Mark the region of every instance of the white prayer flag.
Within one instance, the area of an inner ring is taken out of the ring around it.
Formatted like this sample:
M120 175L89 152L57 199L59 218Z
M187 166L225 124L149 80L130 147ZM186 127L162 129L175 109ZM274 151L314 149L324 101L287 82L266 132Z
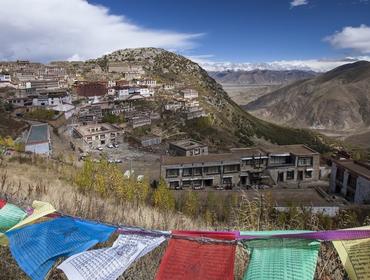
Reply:
M68 279L79 280L115 280L136 260L150 252L162 243L165 239L163 236L157 237L132 234L122 235L117 238L112 247L88 251L77 254L70 257L57 267L67 275Z

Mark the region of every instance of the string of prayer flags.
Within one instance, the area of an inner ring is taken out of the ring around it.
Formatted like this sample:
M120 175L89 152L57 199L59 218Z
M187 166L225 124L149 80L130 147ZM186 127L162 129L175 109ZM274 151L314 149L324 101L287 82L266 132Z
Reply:
M22 220L27 216L27 213L20 208L12 204L6 202L5 206L0 209L0 233L4 233L6 231L11 228Z
M340 241L333 241L333 244L338 253L339 256L348 275L351 280L361 280L370 279L370 238L365 239L352 240ZM362 227L357 229L370 229L369 225L368 227Z
M370 229L366 229L358 228L360 229L340 230L314 231L285 231L274 231L263 233L265 232L251 232L245 231L240 233L237 240L246 240L259 239L262 235L266 238L283 238L306 239L317 240L324 241L349 240L370 238Z
M157 247L166 239L162 236L157 237L141 235L123 235L121 234L115 242L112 247L88 251L72 256L57 267L64 272L69 279L78 280L116 280L131 264Z
M43 280L57 259L63 256L68 257L86 250L100 242L106 241L117 228L89 221L79 220L67 217L61 217L48 221L31 225L10 231L5 233L9 240L9 244L11 252L18 264L22 269L31 279L38 280Z
M1 199L0 200L0 209L4 207L5 206L7 202L5 200Z
M243 279L246 280L263 280L267 279L282 280L293 280L297 279L302 280L313 280L316 268L318 254L320 247L320 243L314 240L301 239L273 238L271 239L260 239L245 241L243 241L243 244L250 254L250 258L247 269Z
M32 208L33 208L32 214L27 217L18 223L8 230L8 231L16 229L28 224L32 223L40 219L41 218L46 216L57 211L56 210L50 203L35 200L32 204ZM8 241L4 234L0 234L0 245L6 245Z
M234 280L234 269L235 251L236 247L235 243L207 242L200 242L196 240L191 240L191 238L204 238L202 239L210 238L218 240L227 241L235 240L235 233L231 232L227 233L210 233L200 232L178 231L172 231L173 238L171 239L156 275L156 280L185 280L189 279L196 280L204 279L211 280ZM186 237L190 239L175 238L176 236Z

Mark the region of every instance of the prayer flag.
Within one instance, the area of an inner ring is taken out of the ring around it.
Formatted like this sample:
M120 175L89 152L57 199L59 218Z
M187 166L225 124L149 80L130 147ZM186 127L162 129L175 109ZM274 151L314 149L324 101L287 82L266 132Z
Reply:
M68 257L86 250L100 242L105 242L116 229L115 227L101 224L89 221L79 220L67 217L62 217L56 219L41 223L31 225L18 229L13 230L5 233L9 240L9 244L11 252L18 264L22 269L31 279L40 280L44 279L48 272L52 267L55 261L60 257L64 256Z
M197 238L201 237L206 238L218 239L218 241L230 241L235 240L235 233L213 233L199 232L173 231L172 233L175 238L171 239L156 275L156 280L186 280L190 279L195 280L205 279L210 280L234 280L234 269L235 251L236 247L235 243L209 242L201 242L194 240L187 240L181 238Z
M282 280L292 280L296 279L303 280L312 280L314 277L316 267L318 252L320 247L320 243L314 240L302 239L274 238L269 239L259 239L242 242L250 254L250 258L246 272L244 276L244 280L263 280L267 279Z
M33 209L33 210L32 214L18 223L8 230L9 231L18 228L36 221L37 220L43 217L56 211L54 207L50 204L46 202L38 201L34 201L32 205ZM0 234L0 244L2 245L6 245L8 241L5 235L1 233Z
M57 267L62 270L70 280L115 280L135 261L150 252L162 243L165 239L163 236L157 237L141 235L120 235L112 247L88 251L72 256Z
M12 204L8 203L4 205L4 207L0 209L0 233L3 233L18 223L22 220L27 216L27 213L18 207Z
M346 271L348 275L351 280L363 280L370 279L370 238L365 239L354 240L338 241L333 241L333 244L336 249ZM370 229L370 225L366 227L356 228L358 229Z

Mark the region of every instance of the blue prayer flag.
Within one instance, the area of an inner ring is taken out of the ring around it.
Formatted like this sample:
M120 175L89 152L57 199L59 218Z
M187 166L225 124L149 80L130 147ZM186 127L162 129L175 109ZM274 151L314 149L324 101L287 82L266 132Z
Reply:
M18 264L22 269L31 279L38 280L43 280L55 262L60 257L68 257L86 250L101 242L108 240L111 235L117 228L89 221L77 220L67 217L62 217L53 220L6 232L9 242L11 252Z

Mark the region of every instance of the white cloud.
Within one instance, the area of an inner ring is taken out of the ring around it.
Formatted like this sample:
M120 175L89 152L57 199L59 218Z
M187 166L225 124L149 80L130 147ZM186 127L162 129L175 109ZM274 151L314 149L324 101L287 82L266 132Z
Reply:
M333 69L339 66L361 60L365 60L370 61L370 56L361 56L359 57L348 57L341 59L334 60L324 59L296 60L284 60L267 62L255 63L246 62L244 63L222 62L217 62L206 59L198 59L193 57L189 57L201 65L205 70L210 71L225 71L229 70L234 71L242 70L247 71L258 70L302 70L320 72L325 72Z
M370 27L365 25L361 25L358 27L350 27L352 26L344 27L341 32L337 32L330 36L324 38L324 40L330 42L331 45L337 48L344 49L351 49L358 52L363 53L370 53Z
M308 0L294 0L290 2L290 4L291 8L299 6L306 5L308 4Z
M105 7L91 4L84 0L1 0L0 19L0 60L29 59L43 61L62 59L83 59L94 58L118 49L138 47L160 47L178 50L186 50L194 47L195 40L203 34L190 34L159 30L146 29L131 22L123 16L114 15Z

